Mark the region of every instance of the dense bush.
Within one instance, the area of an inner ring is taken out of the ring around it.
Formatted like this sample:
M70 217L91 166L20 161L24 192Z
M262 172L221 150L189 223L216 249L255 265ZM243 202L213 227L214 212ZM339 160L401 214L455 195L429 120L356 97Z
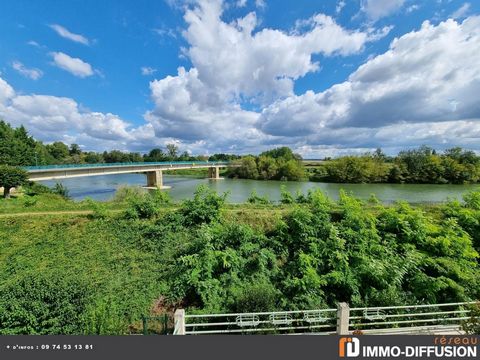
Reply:
M203 225L194 235L191 243L176 253L177 261L171 264L171 291L174 301L181 301L184 305L211 311L235 311L240 308L252 311L263 307L246 294L249 288L253 293L254 283L261 283L265 291L265 300L272 308L299 309L333 306L338 302L345 301L354 306L378 306L466 301L480 296L478 254L472 245L472 237L450 214L440 221L404 202L388 208L376 203L374 211L366 211L366 204L342 192L336 205L319 191L313 191L294 202L299 203L268 233L260 233L247 226L222 220ZM463 208L471 210L466 203Z
M219 219L221 209L225 203L225 199L229 195L226 193L220 196L215 191L204 185L200 185L196 190L192 199L185 200L181 206L180 213L182 215L185 226L194 226L204 224L208 224Z
M83 316L93 289L87 285L84 279L57 274L46 274L36 273L0 286L0 334L78 334L83 332L84 326Z
M168 193L159 190L155 190L152 194L146 193L139 193L131 192L126 195L126 200L129 205L125 212L125 217L131 219L149 219L158 215L162 208L166 205L170 204L171 201Z
M295 154L287 147L281 147L264 152L257 156L247 156L232 162L234 166L230 167L228 172L230 177L235 177L248 179L271 180L283 180L296 181L304 179L306 177L303 164L299 155Z

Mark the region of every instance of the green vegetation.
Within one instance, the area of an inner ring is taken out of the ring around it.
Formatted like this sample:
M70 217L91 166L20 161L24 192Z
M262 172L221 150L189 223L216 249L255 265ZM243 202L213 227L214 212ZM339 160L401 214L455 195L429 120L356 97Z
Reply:
M479 239L480 227L480 192L465 195L464 202L455 201L428 207L415 207L403 202L388 206L373 201L365 203L341 192L339 202L334 202L319 191L293 195L282 189L282 204L276 205L259 200L244 205L225 205L225 196L201 186L193 198L178 204L172 204L164 192L155 192L150 195L127 188L121 191L115 200L101 204L88 199L78 204L51 193L21 196L10 200L0 199L0 210L6 205L12 215L0 217L0 334L121 334L139 331L141 316L184 307L190 312L226 312L316 308L335 306L337 302L346 301L352 306L378 306L469 301L480 297ZM73 206L91 211L87 214L57 214L27 217L18 215L48 203L55 204L57 212ZM37 203L28 206L26 200Z
M462 328L465 332L466 334L471 335L479 335L480 333L480 303L477 303L470 307L470 318L462 323Z
M301 159L299 155L293 153L291 149L287 147L282 147L261 153L259 156L246 156L238 160L232 161L233 166L229 168L228 176L236 178L268 180L283 180L296 181L305 179L306 177Z
M187 161L204 161L209 159L208 157L202 156L192 156L187 152L180 153L178 147L174 144L167 144L165 151L158 148L153 149L147 154L142 154L134 152L124 152L117 150L105 151L102 153L90 151L83 151L78 144L72 144L69 146L59 141L46 145L30 136L24 126L13 128L7 123L0 120L0 164L5 164L13 166L29 166L59 164L106 163L137 162ZM215 159L226 157L230 159L231 155L221 154L210 156L211 161L218 161Z
M309 168L310 180L315 181L347 183L405 183L456 184L477 183L480 179L480 157L471 151L464 150L458 147L445 150L442 154L438 154L434 149L422 145L420 148L401 152L395 158L390 158L384 155L379 148L375 153L358 156L346 156L327 161L324 165Z
M27 172L19 168L7 165L0 165L0 187L4 188L3 194L4 198L10 198L10 192L12 188L20 186L26 183L28 176Z
M438 154L433 148L425 146L416 149L401 151L396 157L388 157L379 148L375 152L356 156L346 156L328 160L322 163L308 162L306 167L300 155L296 154L288 147L281 147L266 151L257 156L251 155L242 156L222 153L209 156L193 156L186 152L181 153L179 148L174 144L167 144L165 149L155 148L145 154L115 150L101 153L84 151L76 144L67 145L61 142L56 142L46 145L30 136L24 127L14 128L0 120L0 164L19 166L62 164L177 161L229 161L234 165L227 170L225 175L234 178L265 180L283 180L294 181L307 180L323 182L352 183L406 183L457 184L478 183L480 179L480 158L474 152L455 147ZM172 174L204 177L207 170L195 169L175 170Z

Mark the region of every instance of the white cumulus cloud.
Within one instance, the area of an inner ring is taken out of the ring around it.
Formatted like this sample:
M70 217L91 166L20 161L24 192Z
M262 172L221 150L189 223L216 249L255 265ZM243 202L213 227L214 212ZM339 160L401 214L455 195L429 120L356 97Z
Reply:
M425 21L420 30L406 34L392 42L388 51L368 61L351 74L346 82L335 85L320 93L307 92L299 96L293 96L275 102L264 110L257 124L263 132L274 136L304 137L304 141L319 145L323 143L348 144L355 146L379 146L386 143L412 145L424 142L439 145L446 144L473 145L478 149L472 137L478 142L480 131L480 109L476 94L480 93L480 64L477 59L480 46L480 17L470 17L460 24L453 20L448 20L436 26Z
M29 78L33 80L37 80L43 76L43 72L39 69L35 68L29 68L25 67L22 63L18 61L14 61L12 64L12 68L18 72L23 76Z
M369 19L373 20L377 20L383 17L393 14L401 8L405 2L405 0L363 0L361 3L361 10L367 15Z
M59 36L84 45L89 45L90 43L89 39L82 35L73 33L69 31L69 30L62 26L57 24L52 24L50 25L49 25Z
M67 71L76 76L82 78L88 77L93 75L94 71L91 65L78 58L74 58L64 53L60 52L53 52L49 54L52 56L55 65L60 68Z

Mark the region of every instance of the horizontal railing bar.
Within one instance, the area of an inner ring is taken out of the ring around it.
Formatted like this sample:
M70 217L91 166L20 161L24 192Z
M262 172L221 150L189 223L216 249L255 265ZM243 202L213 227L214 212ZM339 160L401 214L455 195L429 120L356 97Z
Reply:
M454 311L437 312L419 313L414 313L392 314L388 314L380 315L385 318L406 317L426 316L435 315L455 314L468 313L471 311L469 310L458 310ZM365 319L367 317L363 316L354 316L349 318L351 319L349 320Z
M460 329L460 325L444 325L446 326L438 325L427 325L425 326L404 327L398 328L393 328L371 329L365 329L361 331L365 334L389 334L410 333L416 330L420 331L425 330L455 330Z
M337 309L320 309L318 310L302 310L288 311L268 312L246 313L234 313L212 314L191 314L185 315L185 318L195 318L218 317L222 317L241 316L239 315L246 316L251 316L258 315L256 316L268 315L291 314L317 313L318 312L337 312Z
M234 325L239 326L237 322L220 322L216 323L189 323L185 324L185 327L189 327L202 326L206 327L209 326L221 326ZM307 320L299 318L295 319L291 319L287 320L290 322L307 322ZM267 323L271 324L273 320L260 320L259 319L258 324L267 324ZM321 322L337 321L336 320L336 318L329 318L324 321Z
M466 320L470 318L468 317L463 317L459 318L442 318L428 319L406 320L393 321L383 322L361 323L352 323L348 325L352 327L361 326L367 326L386 325L390 325L408 323L415 323L430 322L451 321L462 320Z
M189 331L186 332L186 334L204 334L225 333L233 333L256 332L274 331L297 330L305 329L324 328L331 328L335 325L316 325L314 326L291 327L263 328L259 328L237 329L213 330Z
M436 307L456 306L465 305L471 305L479 303L475 301L472 302L462 302L456 303L434 304L425 304L417 305L399 306L377 307L368 307L350 308L350 311L355 311L374 310L378 310L399 309L417 308Z

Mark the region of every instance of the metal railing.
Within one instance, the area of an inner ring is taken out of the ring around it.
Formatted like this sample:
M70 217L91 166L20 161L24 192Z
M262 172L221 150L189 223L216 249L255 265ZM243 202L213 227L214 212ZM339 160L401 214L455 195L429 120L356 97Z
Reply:
M208 334L295 334L307 333L348 335L353 332L367 334L437 334L443 331L461 332L461 325L463 321L469 319L470 307L479 302L459 302L455 303L431 304L400 306L350 308L346 303L340 303L337 309L326 309L268 312L238 313L210 314L186 314L182 308L175 313L175 327L174 334L182 335L187 334L195 335Z
M273 312L235 313L221 314L195 315L191 314L185 315L185 334L238 334L261 333L296 333L316 331L326 331L335 332L336 324L336 309L321 309L319 310L285 311Z
M230 162L226 162L214 161L213 162L207 161L175 161L171 162L132 162L110 163L82 164L63 164L55 165L33 166L27 166L21 167L27 171L38 170L57 170L82 168L94 168L111 167L134 166L140 166L144 167L151 166L193 166L197 165L202 166L209 166L228 165Z
M470 306L475 304L475 302L459 302L455 303L429 304L402 306L350 308L349 327L363 333L390 333L413 332L420 333L433 331L436 329L456 328L460 329L461 323L469 318Z

